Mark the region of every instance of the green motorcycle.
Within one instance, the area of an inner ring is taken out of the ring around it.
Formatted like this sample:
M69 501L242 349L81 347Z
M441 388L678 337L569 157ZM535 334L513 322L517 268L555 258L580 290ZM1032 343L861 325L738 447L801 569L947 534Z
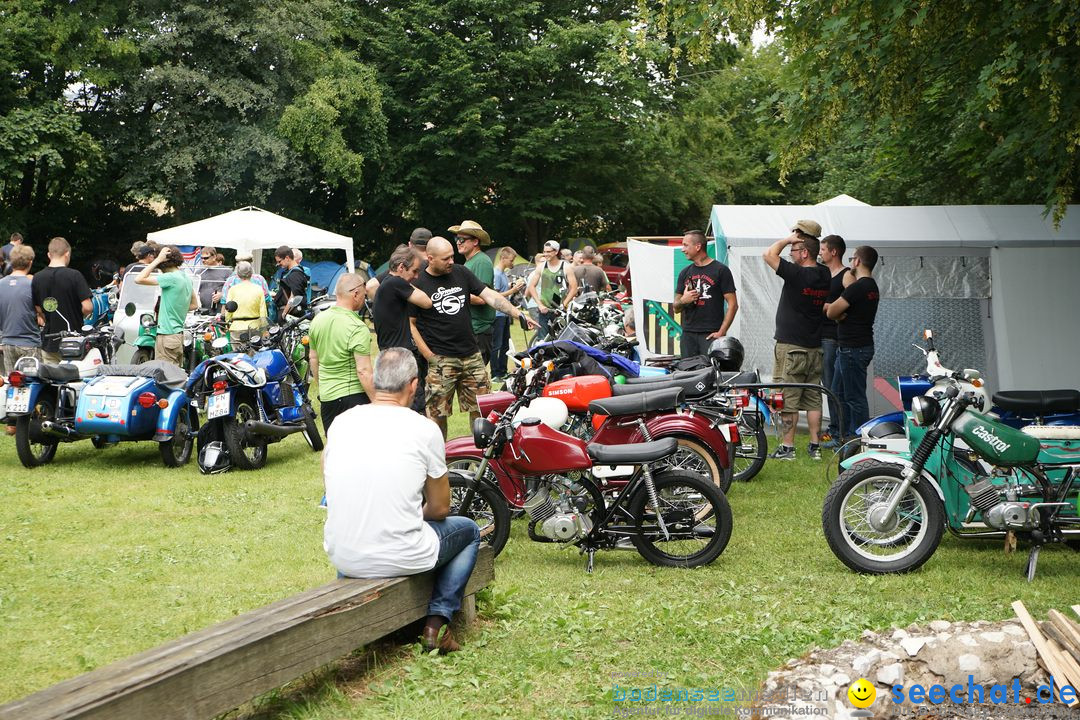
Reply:
M823 532L833 553L850 569L869 574L900 573L916 570L934 554L946 527L957 537L1005 537L1009 532L1032 543L1026 570L1028 581L1034 578L1040 547L1080 537L1080 514L1077 477L1080 467L1080 428L1038 425L1018 430L974 409L984 399L977 371L949 371L935 363L927 366L940 393L915 397L905 421L911 452L868 451L841 462L843 470L828 492L822 511ZM936 359L931 331L925 332L929 353Z

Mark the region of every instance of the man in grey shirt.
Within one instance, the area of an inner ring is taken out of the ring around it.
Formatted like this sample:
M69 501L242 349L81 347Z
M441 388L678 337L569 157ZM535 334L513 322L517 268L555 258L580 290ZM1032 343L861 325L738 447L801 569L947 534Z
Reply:
M590 290L598 292L605 292L610 290L610 284L605 272L595 264L596 250L591 246L587 245L582 249L583 264L574 266L573 271L577 279L579 288L584 292L587 285Z
M37 357L40 344L40 333L32 297L31 278L28 274L35 255L32 248L23 244L14 245L10 253L11 274L0 279L0 374L5 376L12 371L17 360L25 356ZM14 425L7 425L7 435L14 435Z

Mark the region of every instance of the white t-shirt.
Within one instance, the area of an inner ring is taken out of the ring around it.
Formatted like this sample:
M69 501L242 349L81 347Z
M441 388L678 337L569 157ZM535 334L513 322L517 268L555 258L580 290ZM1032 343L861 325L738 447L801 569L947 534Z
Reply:
M383 578L424 572L435 567L439 549L438 537L422 516L423 491L427 477L440 477L447 472L444 441L437 424L408 408L370 404L351 408L336 417L329 431L324 452L324 476L328 510L324 531L324 546L333 565L347 576L359 578Z

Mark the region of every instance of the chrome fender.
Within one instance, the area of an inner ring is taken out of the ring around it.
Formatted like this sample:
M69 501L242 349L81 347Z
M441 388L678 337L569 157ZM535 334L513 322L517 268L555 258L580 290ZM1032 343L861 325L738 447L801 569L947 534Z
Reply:
M857 454L840 463L841 468L846 470L858 463L867 460L875 460L887 464L896 465L905 468L911 468L912 464L909 459L892 453L876 452L871 451ZM934 489L943 503L945 502L945 497L938 481L924 469L921 474L921 478L930 484Z

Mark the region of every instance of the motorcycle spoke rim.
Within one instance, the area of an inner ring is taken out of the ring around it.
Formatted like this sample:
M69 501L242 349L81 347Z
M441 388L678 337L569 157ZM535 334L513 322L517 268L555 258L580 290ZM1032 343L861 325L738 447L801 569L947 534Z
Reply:
M474 493L473 500L468 508L462 507L462 502L468 489L461 487L451 487L451 503L452 513L473 519L480 529L480 536L483 540L495 532L494 511L485 501L480 493Z
M895 526L882 531L871 527L869 515L875 509L884 505L900 481L892 478L868 478L850 489L841 502L841 523L844 540L854 552L870 560L897 560L905 557L918 548L929 529L925 520L928 510L922 498L913 488L909 488L896 509L897 521Z
M657 521L657 507L647 502L638 533L660 554L675 561L689 561L707 549L718 530L715 510L706 498L689 485L672 484L658 489L658 504L667 532L667 537Z

